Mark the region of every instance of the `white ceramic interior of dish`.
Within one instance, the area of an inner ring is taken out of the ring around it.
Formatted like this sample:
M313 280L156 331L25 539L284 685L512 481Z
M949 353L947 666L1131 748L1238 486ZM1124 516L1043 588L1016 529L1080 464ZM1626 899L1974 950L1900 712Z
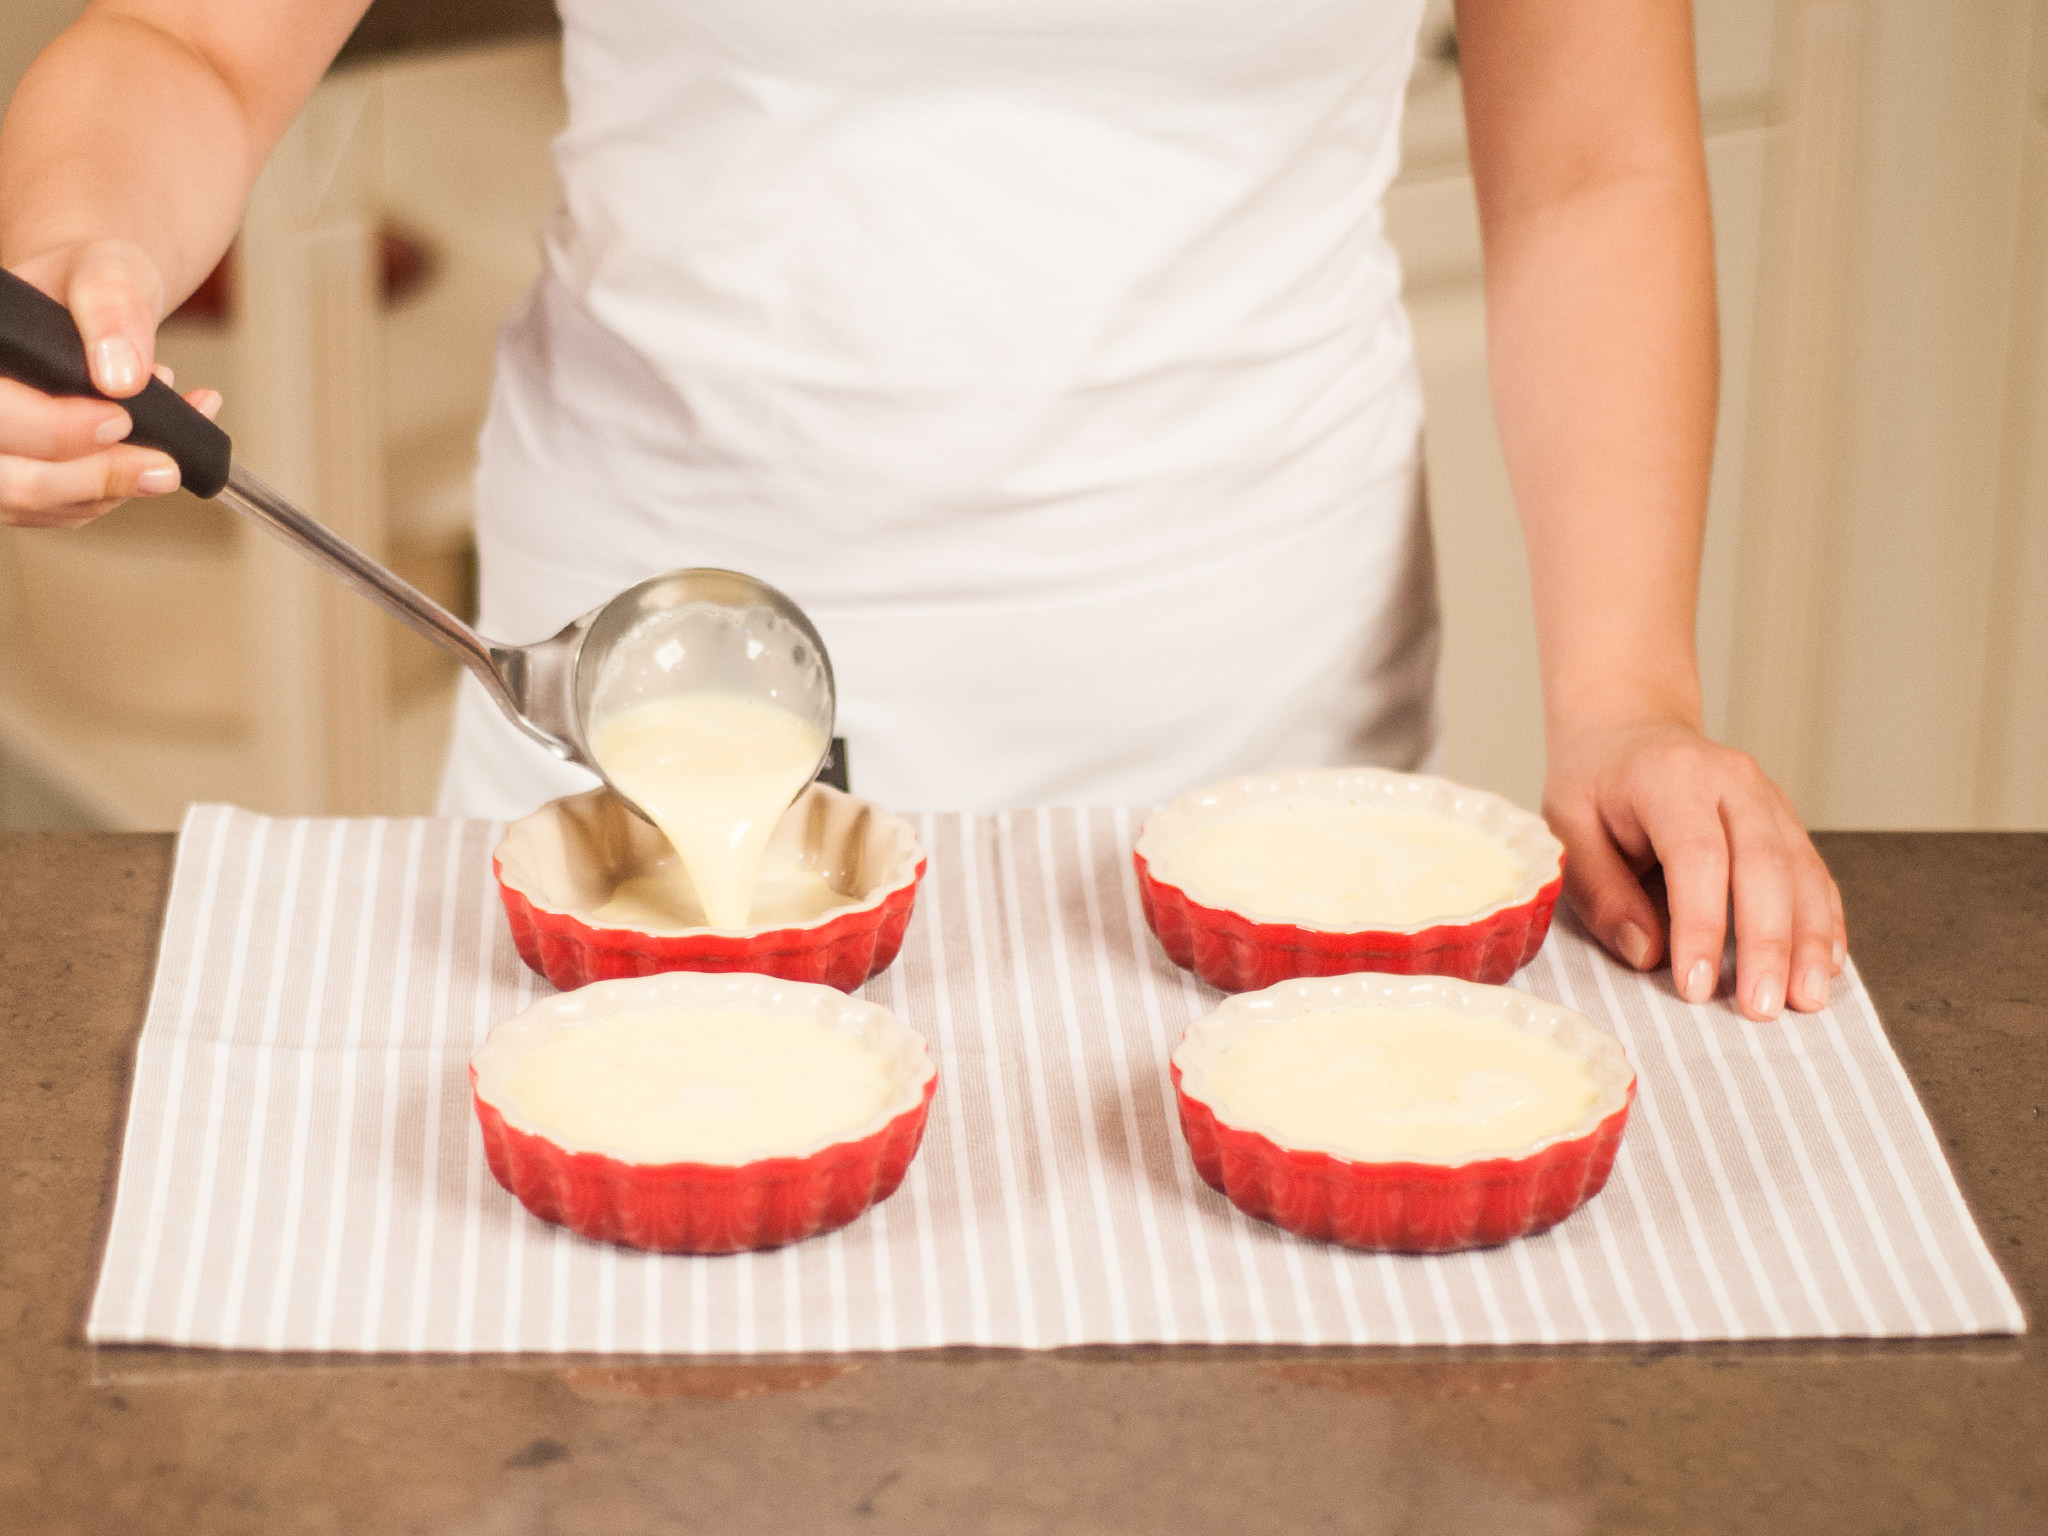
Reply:
M1539 817L1494 794L1432 776L1401 773L1371 767L1293 770L1274 774L1246 774L1185 794L1146 818L1134 848L1154 868L1156 878L1175 885L1198 903L1219 909L1227 908L1260 923L1292 926L1309 931L1415 933L1449 924L1471 922L1531 901L1562 872L1563 846ZM1503 900L1468 914L1436 918L1408 925L1360 924L1357 928L1330 928L1284 914L1236 907L1157 876L1156 867L1166 853L1205 826L1231 821L1258 811L1305 806L1361 807L1428 814L1477 827L1522 865L1523 874L1513 893Z
M1635 1075L1619 1042L1579 1013L1515 989L1466 982L1446 977L1358 973L1335 977L1299 978L1228 998L1219 1008L1191 1024L1171 1057L1182 1073L1181 1090L1209 1107L1221 1121L1293 1150L1319 1152L1352 1163L1360 1159L1332 1145L1294 1141L1266 1124L1239 1118L1209 1096L1210 1073L1222 1052L1259 1029L1309 1013L1369 1007L1404 1008L1440 1006L1470 1017L1503 1018L1518 1029L1544 1036L1585 1061L1598 1091L1591 1105L1571 1127L1512 1151L1491 1150L1456 1159L1405 1157L1398 1161L1449 1166L1536 1154L1549 1146L1589 1134L1607 1117L1625 1106Z
M779 823L768 844L769 859L794 859L815 871L847 896L846 904L804 922L777 921L742 930L621 925L600 921L595 914L626 880L674 863L677 857L662 833L627 810L617 796L602 788L554 801L510 825L497 850L500 877L539 909L570 916L590 927L668 937L694 933L745 934L825 925L852 911L878 906L891 893L913 884L924 853L911 826L872 803L815 782L804 791Z
M737 1166L776 1157L805 1157L832 1145L863 1140L921 1102L925 1086L936 1074L924 1037L901 1022L889 1009L825 986L747 973L670 972L652 976L606 981L546 997L493 1028L471 1060L477 1094L496 1109L511 1126L573 1152L598 1153L630 1164L642 1161L615 1145L576 1142L521 1117L504 1101L502 1087L527 1053L564 1033L618 1013L672 1007L770 1012L811 1019L834 1033L852 1036L882 1060L895 1090L883 1107L856 1127L774 1153L727 1159L692 1159L707 1164Z

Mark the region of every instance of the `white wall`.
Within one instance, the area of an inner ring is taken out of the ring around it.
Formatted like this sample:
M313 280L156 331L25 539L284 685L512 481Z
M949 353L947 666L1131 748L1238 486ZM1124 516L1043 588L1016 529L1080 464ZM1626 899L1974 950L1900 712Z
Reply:
M1780 777L1812 823L1848 827L2048 826L2048 776L2038 769L2048 634L2040 624L2044 515L2037 346L2044 251L2022 187L2036 121L2028 64L2048 39L2032 0L1782 0L1773 115L1778 176L1766 220L1772 290L1759 329L1759 471L1745 487L1734 736Z
M19 79L38 52L84 9L84 0L7 0L3 17L0 21L0 100L10 99Z

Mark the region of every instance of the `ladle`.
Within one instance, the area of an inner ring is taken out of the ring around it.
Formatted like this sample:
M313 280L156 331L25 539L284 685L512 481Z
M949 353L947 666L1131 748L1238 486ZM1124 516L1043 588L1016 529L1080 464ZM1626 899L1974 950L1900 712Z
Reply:
M179 464L185 489L204 498L217 498L303 552L470 669L509 720L552 753L610 780L589 746L600 723L624 709L677 693L714 690L769 700L807 722L830 744L836 707L835 681L825 645L807 616L779 590L743 573L711 568L681 569L647 579L572 621L551 638L521 646L493 642L335 534L233 460L231 438L159 379L120 402L134 421L128 442L161 450ZM66 308L15 275L0 269L0 373L50 394L107 398L92 382L81 338ZM622 793L619 798L645 819L645 812Z

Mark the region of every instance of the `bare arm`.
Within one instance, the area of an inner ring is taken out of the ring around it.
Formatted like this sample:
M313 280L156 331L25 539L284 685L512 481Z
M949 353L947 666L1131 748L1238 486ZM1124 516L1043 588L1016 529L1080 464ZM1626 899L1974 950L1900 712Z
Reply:
M1460 62L1486 258L1489 349L1495 407L1527 543L1543 671L1548 755L1545 812L1569 849L1568 891L1579 914L1610 949L1642 968L1667 955L1680 993L1700 1001L1719 972L1729 894L1734 898L1738 1003L1754 1019L1821 1005L1845 952L1838 896L1787 800L1750 759L1704 739L1694 647L1695 605L1718 383L1711 233L1687 0L1461 0ZM1661 862L1671 909L1668 935L1638 876Z
M142 388L153 365L156 323L202 280L228 246L253 181L265 159L367 6L367 0L97 0L31 66L0 124L0 263L67 303L84 334L96 381L105 392L122 398ZM127 412L103 402L56 401L11 381L0 381L0 521L53 525L84 521L129 495L160 493L177 487L176 467L163 455L118 444L128 429ZM217 409L218 397L200 391L194 403Z

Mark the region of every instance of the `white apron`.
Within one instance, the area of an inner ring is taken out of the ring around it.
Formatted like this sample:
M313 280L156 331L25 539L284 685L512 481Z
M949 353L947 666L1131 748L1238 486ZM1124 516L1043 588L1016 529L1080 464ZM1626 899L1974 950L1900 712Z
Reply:
M1435 601L1419 481L1420 391L1380 199L1397 166L1400 111L1422 0L674 0L562 0L570 123L555 147L566 203L545 234L545 274L504 331L478 481L483 631L510 642L536 639L648 574L688 564L740 568L781 587L809 612L831 648L855 791L900 808L985 809L1040 803L1151 803L1228 773L1343 761L1416 767L1434 747ZM509 817L591 781L526 741L466 680L442 796L444 812Z

